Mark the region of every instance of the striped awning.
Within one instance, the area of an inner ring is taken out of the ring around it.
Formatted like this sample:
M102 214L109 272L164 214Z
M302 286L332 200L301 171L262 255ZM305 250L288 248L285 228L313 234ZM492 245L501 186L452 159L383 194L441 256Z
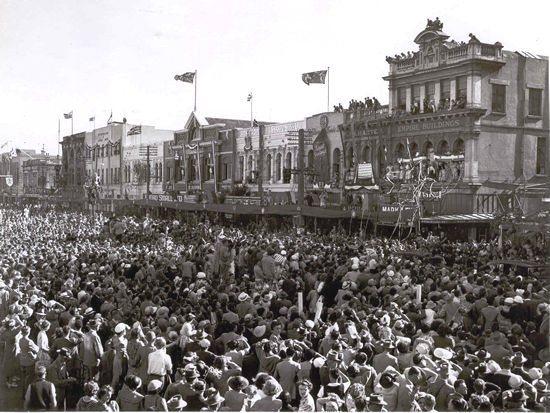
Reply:
M431 224L442 224L465 223L487 223L493 220L494 216L492 214L488 214L470 214L448 215L442 215L422 218L421 221L422 223Z

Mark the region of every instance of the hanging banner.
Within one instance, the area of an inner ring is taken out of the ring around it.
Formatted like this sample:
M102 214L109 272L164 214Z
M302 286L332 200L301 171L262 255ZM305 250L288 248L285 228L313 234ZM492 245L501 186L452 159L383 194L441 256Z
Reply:
M13 185L13 176L11 175L9 175L5 177L6 179L6 184L9 188L10 187Z
M323 128L313 143L313 155L314 153L313 165L314 171L318 181L326 183L330 182L330 165L328 155L328 138L325 130Z

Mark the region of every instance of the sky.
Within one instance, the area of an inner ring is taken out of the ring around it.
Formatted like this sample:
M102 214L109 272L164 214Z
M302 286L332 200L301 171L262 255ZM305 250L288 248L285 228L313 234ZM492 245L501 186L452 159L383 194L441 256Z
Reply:
M154 126L160 129L182 129L194 105L194 84L174 81L174 75L197 70L197 110L202 116L242 119L250 119L249 93L253 94L253 118L264 121L281 122L295 121L327 110L327 85L305 85L300 78L302 73L330 68L330 107L340 102L346 107L348 100L376 96L383 105L388 101L387 83L381 78L389 72L385 56L418 50L413 38L425 28L427 18L439 17L444 24L443 31L456 41L466 41L472 32L484 43L501 42L506 50L521 50L548 56L550 49L547 1L482 1L476 0L438 1L266 0L161 0L0 0L0 146L42 149L54 155L58 152L58 120L61 137L71 134L71 120L63 120L63 114L72 110L74 133L94 129L90 117L95 116L95 127L105 126L112 110L113 120Z

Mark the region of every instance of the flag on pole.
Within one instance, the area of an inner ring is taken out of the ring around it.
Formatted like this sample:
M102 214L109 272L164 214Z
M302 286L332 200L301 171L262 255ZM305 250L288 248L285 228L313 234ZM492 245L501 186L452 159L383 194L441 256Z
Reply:
M110 124L112 120L113 115L112 112L112 110L109 118L107 122L107 124Z
M70 113L64 113L64 118L67 119L72 119L73 115L73 111L68 112Z
M247 100L248 102L252 100L253 96L252 93L249 93L247 97Z
M302 74L302 79L305 84L308 85L312 83L316 83L325 84L326 74L327 76L327 70L322 70L320 71L310 72Z
M188 83L192 83L194 82L195 72L187 72L181 75L175 75L174 79L177 81L187 82Z
M91 122L95 121L95 116L91 117L89 119L90 123Z

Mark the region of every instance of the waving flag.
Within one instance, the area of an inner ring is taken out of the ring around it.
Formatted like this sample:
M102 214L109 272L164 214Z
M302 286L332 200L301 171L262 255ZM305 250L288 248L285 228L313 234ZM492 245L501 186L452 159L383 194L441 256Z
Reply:
M64 113L64 118L67 119L72 119L73 115L73 111L68 112L70 113Z
M253 97L252 93L249 93L247 97L247 101L251 101Z
M316 83L325 84L326 74L327 76L327 70L322 70L320 71L310 72L302 74L302 79L305 84L308 85L312 83Z
M181 75L176 75L174 78L175 80L189 83L193 83L194 82L195 72L187 72Z

